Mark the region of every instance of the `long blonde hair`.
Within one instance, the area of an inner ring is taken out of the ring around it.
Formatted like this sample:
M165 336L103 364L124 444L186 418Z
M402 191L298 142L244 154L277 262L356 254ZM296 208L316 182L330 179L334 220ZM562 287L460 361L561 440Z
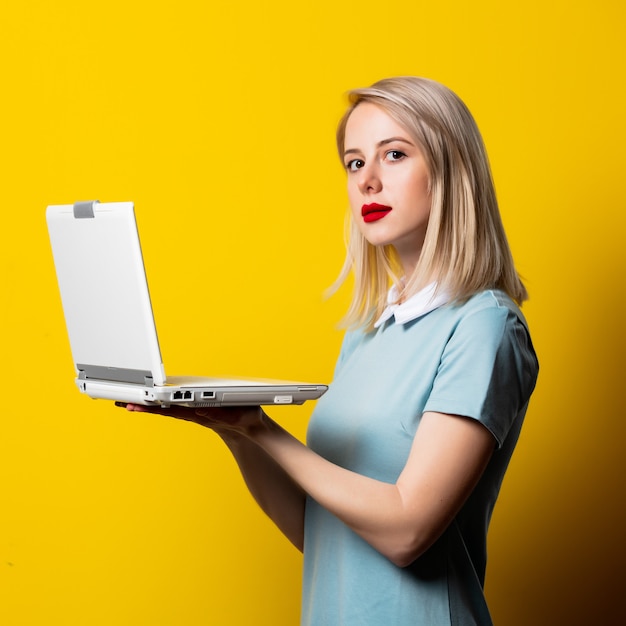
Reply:
M337 148L343 157L346 125L351 114L360 103L369 102L379 107L404 128L418 144L427 162L430 178L431 210L424 244L413 275L405 277L404 295L411 296L435 278L439 289L449 294L451 301L460 302L485 289L501 289L520 305L527 297L527 292L516 270L501 219L487 155L481 135L471 114L459 97L448 88L432 80L415 77L398 77L380 80L370 87L349 92L350 106L340 121L337 130ZM400 269L395 252L391 246L376 247L367 242L350 217L346 260L339 276L330 291L335 291L353 271L355 280L352 301L343 321L345 327L363 326L369 330L385 308L388 289L391 283L398 282Z

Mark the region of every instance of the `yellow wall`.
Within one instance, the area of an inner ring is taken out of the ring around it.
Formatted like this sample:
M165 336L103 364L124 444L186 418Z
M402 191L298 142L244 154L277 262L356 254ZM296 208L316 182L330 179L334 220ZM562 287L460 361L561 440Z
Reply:
M45 205L93 198L135 201L166 365L171 373L225 372L329 380L341 335L333 328L345 305L345 294L325 303L321 292L334 278L343 257L344 176L334 154L333 133L346 90L394 73L433 76L456 90L475 113L490 152L503 213L517 261L533 296L526 309L542 364L540 382L492 524L487 590L496 622L505 626L615 624L623 586L624 538L624 274L625 8L618 0L424 3L415 0L308 3L180 0L176 2L25 0L0 7L2 315L0 378L6 400L0 417L0 623L9 625L118 626L293 625L299 612L300 558L256 509L243 487L233 463L209 431L152 416L130 415L106 402L91 402L76 391L44 221ZM302 437L310 407L276 409L272 414Z

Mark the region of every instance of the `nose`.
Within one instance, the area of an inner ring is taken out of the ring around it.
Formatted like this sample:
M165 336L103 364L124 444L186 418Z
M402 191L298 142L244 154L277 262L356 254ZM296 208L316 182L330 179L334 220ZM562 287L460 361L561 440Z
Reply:
M359 170L358 187L360 192L365 195L375 193L377 193L382 190L382 181L376 164L371 162L366 164Z

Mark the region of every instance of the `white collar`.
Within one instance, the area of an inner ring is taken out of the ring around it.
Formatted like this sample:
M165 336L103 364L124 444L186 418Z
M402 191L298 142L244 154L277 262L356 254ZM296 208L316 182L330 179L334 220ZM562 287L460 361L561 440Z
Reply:
M395 284L390 289L387 296L387 307L374 325L375 329L379 327L393 316L396 324L402 324L416 319L436 309L450 301L448 295L444 292L435 293L437 283L433 282L422 289L404 302L399 304L396 303L399 297L399 292Z

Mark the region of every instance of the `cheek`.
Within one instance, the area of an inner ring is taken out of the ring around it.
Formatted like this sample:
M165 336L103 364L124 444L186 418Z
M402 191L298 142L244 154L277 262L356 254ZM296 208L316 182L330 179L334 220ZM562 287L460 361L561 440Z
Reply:
M422 209L425 205L430 206L430 194L428 177L421 177L415 177L410 180L406 180L407 184L405 188L413 202Z

